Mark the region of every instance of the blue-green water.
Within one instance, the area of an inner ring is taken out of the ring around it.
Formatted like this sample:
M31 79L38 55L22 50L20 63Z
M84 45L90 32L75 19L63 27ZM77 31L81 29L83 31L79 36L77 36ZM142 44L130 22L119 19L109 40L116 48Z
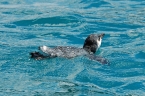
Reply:
M0 0L0 54L1 52L0 61L0 96L116 96L120 95L122 96L126 95L133 96L145 96L145 24L145 0ZM85 39L90 33L105 33L101 47L96 54L97 55L107 58L110 62L110 66L102 65L97 62L88 59L84 57L78 57L71 59L58 58L46 60L36 60L30 59L29 52L37 50L38 46L44 45L51 46L71 46L82 47Z

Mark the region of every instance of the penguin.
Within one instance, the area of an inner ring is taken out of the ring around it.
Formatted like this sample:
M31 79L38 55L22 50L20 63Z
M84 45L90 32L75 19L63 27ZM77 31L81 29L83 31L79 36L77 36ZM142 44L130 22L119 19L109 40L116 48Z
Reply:
M100 48L102 40L102 38L103 38L105 34L103 33L99 34L90 34L85 40L83 47L81 48L69 46L57 46L52 48L44 45L45 46L40 46L39 49L39 51L31 52L30 54L32 59L33 58L37 60L48 58L62 57L65 58L73 58L79 56L85 56L92 60L98 61L99 63L103 64L107 64L108 62L108 60L99 56L95 55L96 51Z

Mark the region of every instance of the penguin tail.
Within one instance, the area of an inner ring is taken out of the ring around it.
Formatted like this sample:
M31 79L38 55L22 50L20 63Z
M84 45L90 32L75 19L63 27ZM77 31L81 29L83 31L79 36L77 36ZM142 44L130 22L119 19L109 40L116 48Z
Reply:
M45 56L39 52L31 52L30 54L31 58L35 58L33 59L39 60L47 57Z

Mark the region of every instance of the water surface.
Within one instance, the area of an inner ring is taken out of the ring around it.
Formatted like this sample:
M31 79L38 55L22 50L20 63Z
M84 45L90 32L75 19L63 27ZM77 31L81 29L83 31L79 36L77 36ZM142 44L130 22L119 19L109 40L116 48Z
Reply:
M118 95L125 96L123 95L136 96L145 96L145 44L144 46L145 38L145 1L141 0L118 0L120 1L112 0L70 0L72 1L64 0L20 0L0 0L0 54L1 52L0 61L0 82L1 80L0 89L0 95L5 96L19 96L23 95L32 96L44 96L46 95L53 96L114 96ZM97 55L107 58L110 62L110 66L102 65L97 62L89 60L88 58L82 57L77 57L72 59L56 58L53 59L36 61L37 60L30 59L29 52L37 50L38 46L44 45L51 46L71 46L82 47L85 39L90 33L105 33L101 47L96 54Z

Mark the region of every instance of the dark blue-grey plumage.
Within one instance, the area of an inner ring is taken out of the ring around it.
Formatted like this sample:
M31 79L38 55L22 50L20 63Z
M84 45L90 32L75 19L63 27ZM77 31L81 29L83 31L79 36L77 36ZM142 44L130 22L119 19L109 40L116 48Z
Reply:
M78 56L86 56L91 59L94 60L95 60L103 64L107 63L107 60L101 57L95 55L95 53L101 45L102 38L105 34L93 34L89 35L86 39L84 43L83 48L74 47L68 46L59 46L51 48L46 46L40 46L39 48L40 52L33 52L29 54L31 54L31 58L39 59L48 58L61 57L68 58L72 58Z

